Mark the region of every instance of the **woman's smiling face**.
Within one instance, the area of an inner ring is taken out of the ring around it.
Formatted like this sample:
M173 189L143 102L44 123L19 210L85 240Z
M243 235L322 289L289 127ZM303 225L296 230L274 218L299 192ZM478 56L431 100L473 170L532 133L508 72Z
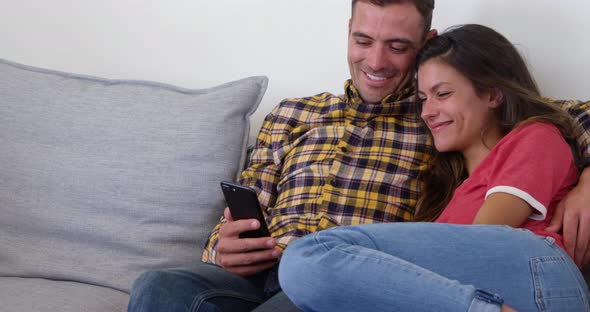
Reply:
M497 141L497 131L487 131L496 129L493 109L498 105L497 101L492 97L490 92L477 92L472 82L455 69L438 58L433 58L421 65L418 70L418 94L423 103L421 117L432 133L436 149L441 152L454 151L459 151L466 155L476 152L480 152L484 149L489 150L488 146L493 146Z

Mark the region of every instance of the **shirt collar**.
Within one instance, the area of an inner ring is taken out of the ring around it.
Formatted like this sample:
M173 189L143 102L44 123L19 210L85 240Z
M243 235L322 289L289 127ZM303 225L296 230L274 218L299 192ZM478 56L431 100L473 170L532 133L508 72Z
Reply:
M345 93L346 101L350 108L352 108L363 114L374 115L389 115L412 114L416 114L414 99L415 91L414 84L411 82L404 88L398 92L387 96L379 103L374 103L372 104L364 102L355 86L353 84L351 78L345 82Z

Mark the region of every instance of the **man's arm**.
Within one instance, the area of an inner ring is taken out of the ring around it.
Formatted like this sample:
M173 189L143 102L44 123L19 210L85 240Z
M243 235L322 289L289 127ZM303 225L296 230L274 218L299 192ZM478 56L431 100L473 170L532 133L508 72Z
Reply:
M571 100L569 101L560 101L556 102L573 117L578 135L576 139L583 163L587 165L583 171L578 184L561 202L558 206L555 215L547 229L548 231L559 232L563 227L563 236L566 249L578 266L586 265L590 260L590 170L588 166L590 163L590 101L584 102Z
M561 201L557 207L556 212L547 230L557 232L563 228L564 244L568 253L579 267L584 266L590 262L590 168L586 167L582 173L576 187Z
M239 239L239 233L252 229L252 226L260 226L259 224L253 225L254 220L244 220L234 221L227 208L219 223L213 230L205 247L201 261L219 264L230 271L240 275L250 275L264 270L276 263L279 254L275 251L276 241L270 237L251 239ZM257 139L256 145L252 153L248 166L241 174L240 183L257 189L259 201L263 209L273 206L276 198L276 185L279 175L279 170L273 160L272 141L273 119L273 112L266 117Z

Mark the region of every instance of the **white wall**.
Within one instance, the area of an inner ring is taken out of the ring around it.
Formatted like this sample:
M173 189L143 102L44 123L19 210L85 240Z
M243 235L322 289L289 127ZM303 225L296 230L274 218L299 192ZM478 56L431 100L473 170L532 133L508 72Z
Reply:
M0 57L21 63L109 78L154 80L192 88L210 87L223 82L251 75L267 75L270 79L269 88L253 121L251 136L255 135L265 114L284 97L310 96L325 91L341 93L343 82L349 77L346 59L347 24L350 13L349 0L68 0L0 0ZM454 24L473 22L494 27L520 46L546 96L590 99L590 83L587 78L590 72L590 41L586 32L590 0L437 0L433 26L440 30Z

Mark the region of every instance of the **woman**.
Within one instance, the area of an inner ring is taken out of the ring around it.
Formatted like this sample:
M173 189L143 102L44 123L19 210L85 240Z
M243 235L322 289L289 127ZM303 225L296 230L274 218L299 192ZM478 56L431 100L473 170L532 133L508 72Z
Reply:
M589 311L589 294L582 275L564 250L561 235L542 231L550 221L557 203L576 183L578 175L567 139L571 139L573 130L568 116L543 100L521 56L507 39L493 30L481 25L465 25L451 30L429 41L417 56L418 92L422 119L429 130L437 151L424 171L422 193L417 206L416 221L437 221L399 224L379 224L334 228L304 237L288 247L281 261L278 278L285 293L301 308L308 311L515 311Z

